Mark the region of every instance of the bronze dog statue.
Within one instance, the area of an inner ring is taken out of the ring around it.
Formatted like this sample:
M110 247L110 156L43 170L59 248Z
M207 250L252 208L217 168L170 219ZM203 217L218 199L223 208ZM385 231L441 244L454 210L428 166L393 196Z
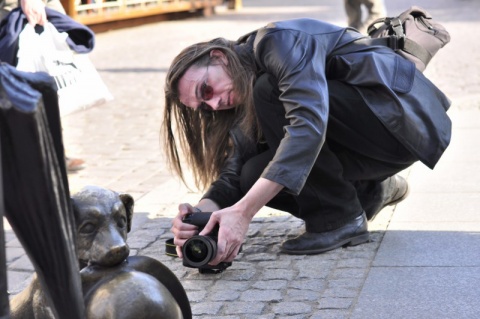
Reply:
M87 319L156 319L165 318L172 319L181 318L188 319L192 317L190 305L183 287L175 275L164 265L155 259L144 256L129 257L129 248L126 242L127 234L131 229L134 201L130 195L117 193L100 187L88 186L72 197L72 202L77 229L76 246L79 263ZM12 319L37 318L54 319L53 313L43 293L38 279L36 275L28 287L13 298L10 303Z

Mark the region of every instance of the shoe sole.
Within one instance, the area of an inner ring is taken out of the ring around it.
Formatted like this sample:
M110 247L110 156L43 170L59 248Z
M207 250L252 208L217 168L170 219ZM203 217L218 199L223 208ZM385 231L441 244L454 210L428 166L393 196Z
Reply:
M410 192L410 188L407 181L406 188L406 190L404 194L400 197L390 202L384 204L380 210L372 216L368 218L369 221L373 221L385 207L390 206L396 205L407 198Z
M311 255L318 254L342 247L354 246L362 244L369 241L370 235L368 232L363 234L350 238L344 240L332 246L320 249L304 250L301 251L297 250L286 250L281 247L280 250L281 252L292 255Z
M66 161L66 166L67 172L76 172L85 168L85 161L80 159L73 159L67 158Z
M407 188L405 193L400 197L390 202L385 204L385 206L392 206L402 201L407 198L410 192L410 188L407 182Z

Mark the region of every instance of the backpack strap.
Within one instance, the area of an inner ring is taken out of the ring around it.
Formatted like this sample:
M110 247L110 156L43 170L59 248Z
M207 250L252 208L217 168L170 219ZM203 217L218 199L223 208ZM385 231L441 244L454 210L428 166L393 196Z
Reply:
M412 40L409 39L404 36L400 37L392 35L388 37L376 38L361 38L351 43L346 45L339 49L333 52L334 55L339 55L348 53L356 49L353 49L360 46L372 46L376 45L385 46L390 48L395 51L402 50L418 58L426 65L428 64L432 57L430 53L424 48Z
M388 23L391 27L393 31L394 35L395 35L398 37L405 37L405 35L403 29L403 22L400 18L396 17L397 18L393 18L387 19L387 25Z
M407 38L405 38L404 46L402 50L418 58L419 59L426 65L429 63L433 56L423 47L414 41Z
M375 31L378 30L377 25L384 25L387 18L388 17L383 17L375 20L368 26L367 30L367 34L370 34Z

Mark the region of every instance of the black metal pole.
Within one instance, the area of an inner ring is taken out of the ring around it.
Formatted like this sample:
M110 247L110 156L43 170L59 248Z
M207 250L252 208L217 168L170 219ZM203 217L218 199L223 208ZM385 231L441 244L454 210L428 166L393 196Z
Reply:
M10 314L9 305L7 275L7 271L5 245L5 241L3 219L5 208L3 192L3 178L2 169L1 146L0 149L0 319L5 319L9 318L9 312Z

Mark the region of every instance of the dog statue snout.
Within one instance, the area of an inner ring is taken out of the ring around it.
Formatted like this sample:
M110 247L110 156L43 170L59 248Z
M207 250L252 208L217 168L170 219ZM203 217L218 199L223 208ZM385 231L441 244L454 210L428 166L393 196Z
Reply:
M128 256L130 252L129 246L126 242L126 227L120 227L115 223L107 222L107 225L105 225L98 230L93 241L90 246L86 254L88 261L87 263L91 265L97 265L107 267L114 266L124 261Z
M126 245L121 245L113 247L111 247L107 253L100 260L96 261L92 261L91 264L96 265L104 266L105 267L109 267L114 266L126 260L126 259L129 255L130 250L129 249L128 245L124 244Z

